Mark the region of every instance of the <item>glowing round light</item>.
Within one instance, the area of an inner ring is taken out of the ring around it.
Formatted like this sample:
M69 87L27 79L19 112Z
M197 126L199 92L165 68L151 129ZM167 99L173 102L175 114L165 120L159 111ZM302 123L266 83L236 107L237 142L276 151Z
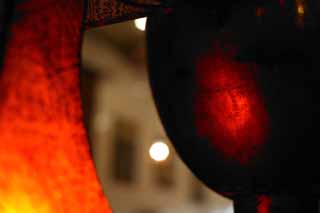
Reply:
M145 17L143 18L135 19L134 22L136 28L142 31L145 31L147 18Z
M167 159L170 153L170 151L168 145L161 141L153 143L149 150L150 157L154 160L158 162L163 161Z

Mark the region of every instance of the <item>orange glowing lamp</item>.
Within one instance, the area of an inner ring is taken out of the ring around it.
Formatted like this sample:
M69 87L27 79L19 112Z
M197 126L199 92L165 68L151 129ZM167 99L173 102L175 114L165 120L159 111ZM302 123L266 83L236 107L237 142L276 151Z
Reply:
M83 114L81 108L79 89L79 58L83 9L82 0L30 0L26 1L15 1L14 12L9 30L9 36L6 47L0 81L0 213L107 213L111 212L98 181L88 148L87 137L82 120Z

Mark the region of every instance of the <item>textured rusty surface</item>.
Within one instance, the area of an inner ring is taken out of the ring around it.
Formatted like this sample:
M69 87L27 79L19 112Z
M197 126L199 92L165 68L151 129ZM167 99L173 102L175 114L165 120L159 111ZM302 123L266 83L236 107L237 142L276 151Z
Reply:
M87 28L100 26L126 21L137 18L141 17L146 16L151 13L151 8L133 6L122 2L119 0L87 0L87 9L85 20L85 27Z

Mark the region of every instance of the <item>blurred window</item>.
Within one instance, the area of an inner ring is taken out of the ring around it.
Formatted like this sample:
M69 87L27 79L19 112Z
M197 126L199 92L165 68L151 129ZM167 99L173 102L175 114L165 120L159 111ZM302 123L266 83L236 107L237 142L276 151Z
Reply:
M130 183L134 181L136 168L136 150L137 152L136 142L137 136L136 127L133 122L123 119L118 119L115 123L114 128L113 153L113 157L112 161L113 165L113 169L112 170L114 179L118 181Z
M174 162L172 157L170 155L165 161L157 162L153 162L153 175L156 183L159 187L164 188L171 188L174 184Z
M133 212L135 213L157 213L159 212L154 209L149 208L147 209L140 209L136 211Z
M98 77L96 73L90 69L83 66L80 73L80 83L81 95L82 107L84 115L84 121L86 129L90 131L90 119L93 117L94 113L94 100L95 88ZM91 140L89 140L89 144L91 147ZM89 136L90 138L90 133Z
M192 176L191 185L191 199L194 203L203 204L205 202L206 198L205 190L203 185L202 184L196 177Z

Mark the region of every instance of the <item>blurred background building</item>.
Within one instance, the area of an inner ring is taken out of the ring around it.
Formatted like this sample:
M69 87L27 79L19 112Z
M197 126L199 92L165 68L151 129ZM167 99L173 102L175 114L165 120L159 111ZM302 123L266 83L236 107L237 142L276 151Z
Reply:
M178 157L165 134L156 111L149 86L147 74L144 26L144 19L140 19L136 25L132 22L123 23L91 30L85 33L82 56L83 60L81 77L82 93L85 112L86 123L89 133L91 149L102 185L115 213L232 213L233 209L230 201L209 190L195 178Z

